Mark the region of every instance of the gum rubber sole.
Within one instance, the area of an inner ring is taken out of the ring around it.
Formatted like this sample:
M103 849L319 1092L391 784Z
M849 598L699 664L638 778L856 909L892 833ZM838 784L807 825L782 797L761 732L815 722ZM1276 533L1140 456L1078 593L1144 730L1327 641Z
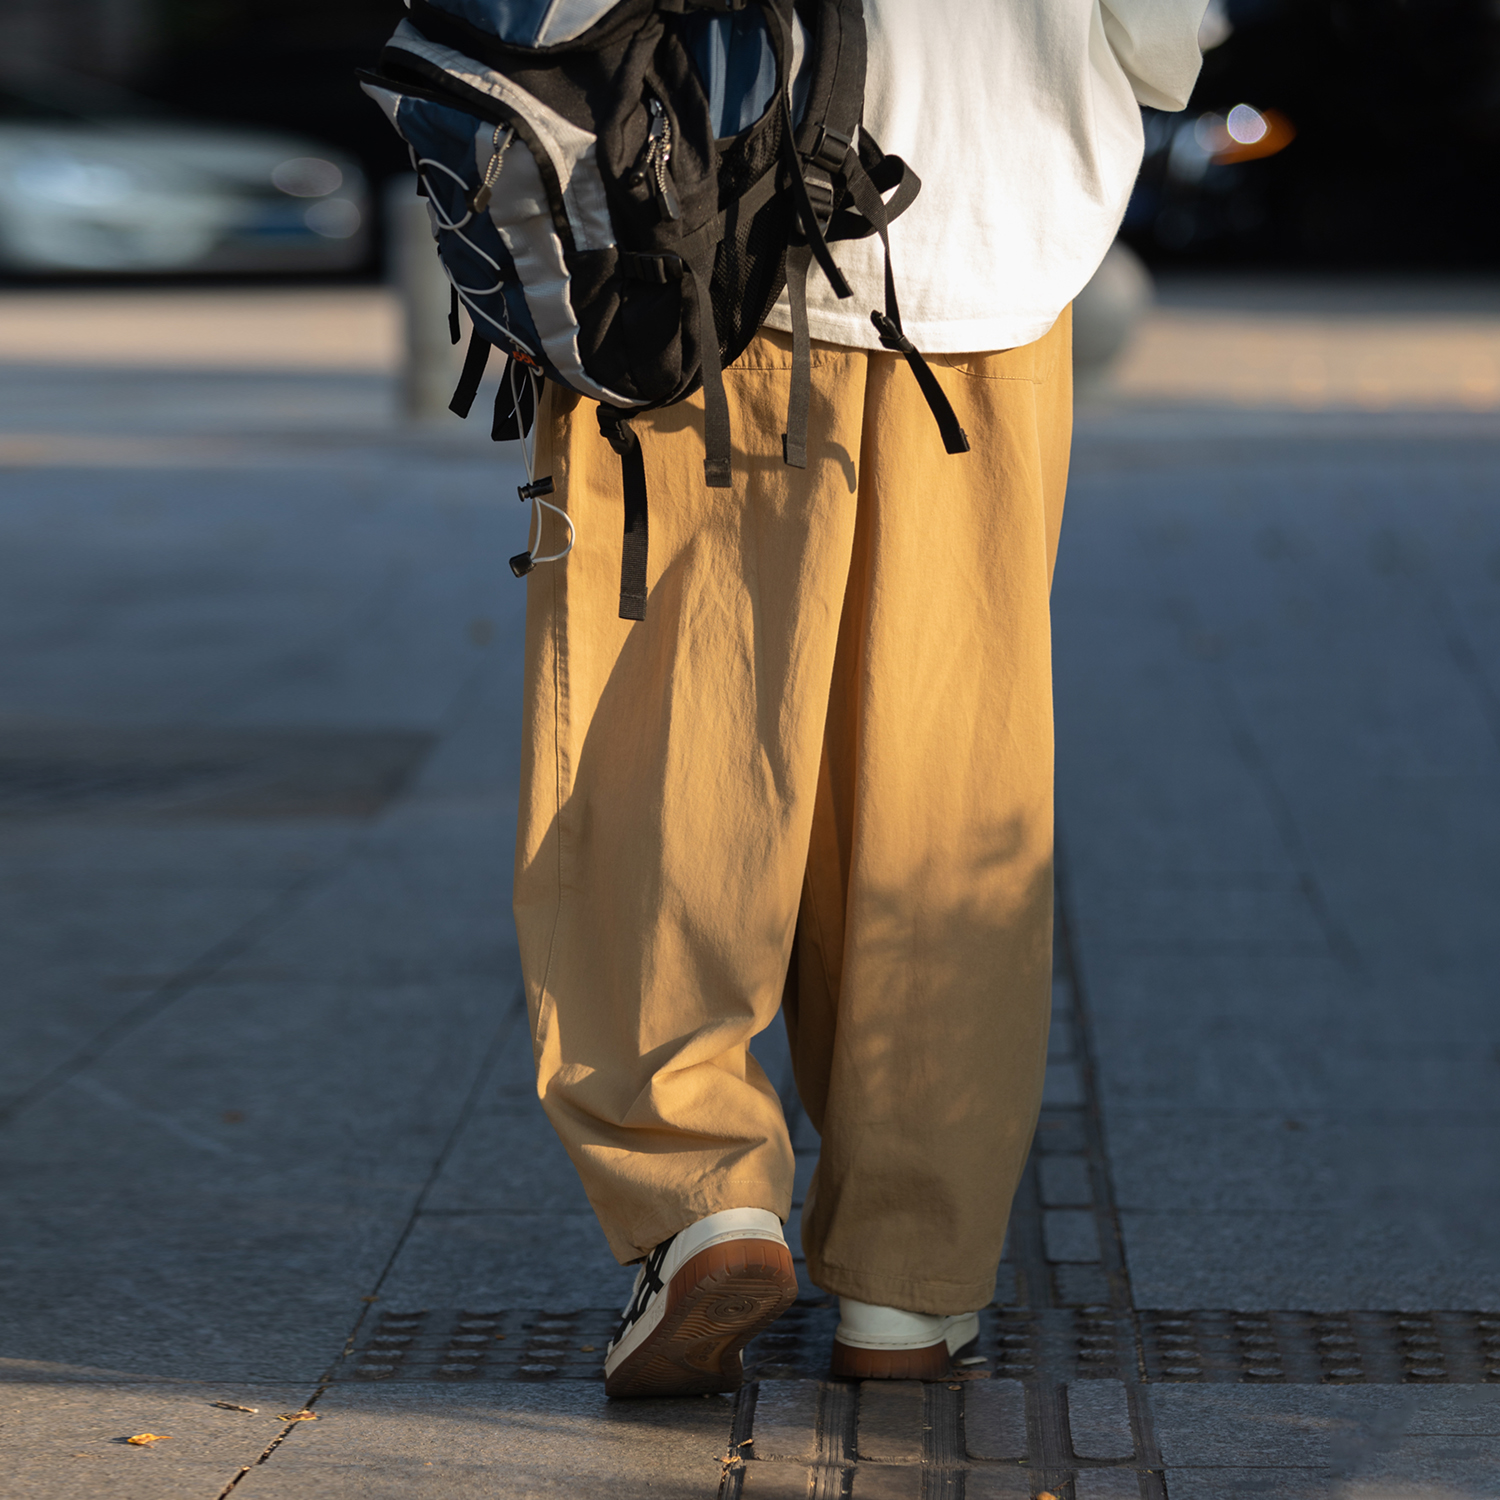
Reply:
M868 1349L844 1344L834 1339L829 1373L836 1379L859 1380L941 1380L952 1375L952 1359L945 1340L919 1349Z
M784 1244L769 1240L745 1238L707 1247L682 1264L665 1290L666 1308L659 1323L605 1380L606 1395L613 1398L719 1393L737 1389L742 1380L741 1349L794 1302L798 1286L790 1251Z

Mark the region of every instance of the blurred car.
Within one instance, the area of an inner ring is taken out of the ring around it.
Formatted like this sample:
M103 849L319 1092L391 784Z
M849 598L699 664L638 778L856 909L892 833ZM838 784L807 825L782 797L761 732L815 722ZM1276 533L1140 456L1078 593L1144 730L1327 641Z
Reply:
M335 271L359 266L369 257L372 223L368 185L358 165L348 157L304 138L248 127L225 126L169 116L112 87L50 75L44 79L0 80L0 273L163 273Z
M1280 111L1240 103L1227 110L1170 114L1143 108L1145 151L1141 172L1124 219L1123 232L1143 249L1181 253L1251 236L1269 222L1268 182L1258 164L1282 152L1296 137L1295 127Z

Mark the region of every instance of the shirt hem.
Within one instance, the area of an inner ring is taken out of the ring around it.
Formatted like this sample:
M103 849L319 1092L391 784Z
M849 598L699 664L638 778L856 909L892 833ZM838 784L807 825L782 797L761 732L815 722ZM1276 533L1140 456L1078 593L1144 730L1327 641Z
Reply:
M903 319L903 331L924 354L951 354L998 351L1023 346L1043 337L1053 326L1063 310L1061 306L1048 314L1012 315L1000 318L922 322ZM868 316L838 315L809 307L809 329L812 339L849 348L876 350L884 348ZM791 332L789 309L777 304L764 320L764 327L783 333Z

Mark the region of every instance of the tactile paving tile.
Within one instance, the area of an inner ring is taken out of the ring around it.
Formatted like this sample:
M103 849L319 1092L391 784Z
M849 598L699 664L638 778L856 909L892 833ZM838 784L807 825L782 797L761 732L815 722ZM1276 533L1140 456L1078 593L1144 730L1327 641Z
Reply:
M594 1310L560 1313L537 1311L392 1310L382 1312L363 1329L351 1355L340 1364L335 1379L377 1381L602 1379L604 1352L619 1316L616 1311Z
M1148 1380L1164 1382L1290 1384L1474 1384L1500 1381L1500 1314L1456 1311L1408 1312L1355 1311L1327 1313L1289 1311L1243 1312L1202 1311L1137 1313Z

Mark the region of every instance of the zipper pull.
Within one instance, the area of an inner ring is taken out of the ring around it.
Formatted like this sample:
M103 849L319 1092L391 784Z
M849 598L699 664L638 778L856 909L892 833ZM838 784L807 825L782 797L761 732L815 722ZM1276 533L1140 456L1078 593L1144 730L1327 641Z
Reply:
M659 201L664 219L675 220L680 216L680 206L668 172L672 149L671 123L660 100L653 95L646 100L650 121L646 140L634 166L625 180L629 186L648 184Z
M481 213L488 205L506 153L513 138L514 130L509 131L503 143L500 138L507 127L497 124L492 142L492 155L487 165L481 182L468 197L467 202L471 213Z
M650 96L647 101L649 120L646 138L633 166L624 181L630 186L640 186L647 182L654 165L654 159L665 123L663 107L655 96Z
M656 170L656 191L660 200L664 217L668 220L677 220L680 215L680 205L667 171L667 165L670 159L670 135L667 139L668 143L657 157Z
M680 207L668 172L672 151L672 133L671 122L659 100L653 100L657 117L653 125L653 130L660 125L654 161L655 169L655 185L665 218L669 220L676 220L680 214Z

